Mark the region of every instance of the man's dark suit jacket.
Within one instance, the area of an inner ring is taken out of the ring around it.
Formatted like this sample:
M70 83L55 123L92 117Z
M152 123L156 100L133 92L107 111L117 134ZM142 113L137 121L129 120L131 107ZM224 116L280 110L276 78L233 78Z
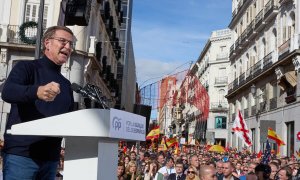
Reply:
M176 177L176 173L171 173L168 178L168 180L177 180ZM182 173L182 174L179 180L185 180L186 179L186 175Z

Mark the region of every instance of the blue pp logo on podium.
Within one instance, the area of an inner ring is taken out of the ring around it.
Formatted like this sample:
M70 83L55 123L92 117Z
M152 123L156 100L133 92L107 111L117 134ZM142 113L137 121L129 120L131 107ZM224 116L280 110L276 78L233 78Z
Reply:
M115 117L113 117L112 126L115 130L119 131L121 128L122 127L121 118Z
M110 109L110 127L109 136L113 138L116 138L134 140L145 141L146 131L146 126L145 121L146 123L146 118L142 116L124 111L114 109Z

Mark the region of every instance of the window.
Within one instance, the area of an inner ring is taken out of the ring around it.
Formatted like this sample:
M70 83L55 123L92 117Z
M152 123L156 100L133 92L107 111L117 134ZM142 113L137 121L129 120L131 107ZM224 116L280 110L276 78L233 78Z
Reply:
M222 116L218 116L216 117L215 118L215 128L218 129L226 129L226 117Z
M224 89L220 89L219 92L218 96L219 95L218 99L219 97L219 102L220 104L225 102L225 96L226 94Z
M25 11L25 15L24 22L33 21L38 22L39 8L39 1L36 3L30 2L26 3ZM44 5L43 22L43 28L46 28L47 22L48 6L49 5Z
M292 122L288 122L286 123L287 129L287 143L286 141L287 147L287 154L290 158L294 153L294 148L295 144L294 141L295 143L294 138L295 138L294 136L295 132L294 121L290 121ZM284 142L284 139L283 140Z
M226 48L226 44L225 46L220 46L220 51L223 52L224 52Z

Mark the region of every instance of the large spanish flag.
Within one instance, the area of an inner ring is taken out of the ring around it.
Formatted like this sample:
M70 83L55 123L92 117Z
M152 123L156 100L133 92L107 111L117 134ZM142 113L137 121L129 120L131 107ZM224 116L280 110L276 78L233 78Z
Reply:
M160 131L159 126L158 126L154 128L148 133L147 137L146 135L146 140L157 139L159 137Z
M176 137L172 138L168 138L166 141L167 148L168 147L170 147L174 146L178 144L177 139Z
M273 129L269 128L268 129L268 138L272 139L273 140L277 143L278 146L285 145L285 143L283 141L277 134Z

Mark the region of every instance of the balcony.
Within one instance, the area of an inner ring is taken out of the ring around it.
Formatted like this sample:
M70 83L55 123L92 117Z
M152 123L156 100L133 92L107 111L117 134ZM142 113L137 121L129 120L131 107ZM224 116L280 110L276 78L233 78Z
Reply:
M246 75L246 80L249 81L251 80L253 76L252 77L253 70L253 66L251 67L248 69L247 68Z
M288 40L284 42L280 47L279 45L278 52L278 60L282 60L290 51L291 43L291 39L288 39Z
M272 58L273 52L270 53L263 58L263 69L265 70L272 66L273 62L272 63Z
M228 103L226 102L210 102L210 109L213 110L219 111L223 111L228 109Z
M245 29L241 35L241 44L246 43L248 41L247 38L247 29Z
M232 46L231 44L229 56L231 57L231 56L235 55L234 48L234 43Z
M249 117L249 109L247 108L245 109L244 110L244 117L245 119Z
M239 86L243 85L246 81L245 80L245 73L242 73L239 77Z
M266 111L266 101L262 102L260 102L259 105L259 112L261 113Z
M277 98L275 97L270 99L269 109L272 110L277 108Z
M239 37L235 42L235 51L236 51L241 48L240 46L241 42L240 44L241 39Z
M233 89L236 89L238 86L238 78L236 78L233 82Z
M247 27L247 36L249 40L255 37L257 33L257 32L254 31L254 29L255 19L253 20L252 21Z
M228 82L228 77L226 76L222 76L224 77L216 77L215 79L215 83L216 85L223 84L227 84Z
M256 110L256 105L252 105L254 106L251 106L251 116L257 115L256 114L257 108Z
M259 61L254 65L253 74L254 77L261 73L262 71L262 60Z
M262 25L264 24L263 21L263 17L264 13L263 15L263 9L256 15L255 20L254 28L256 31L260 31L263 27Z
M234 9L233 13L232 11L232 19L236 16L237 12L237 9Z
M235 115L236 117L235 113L232 113L231 120L232 123L235 119Z
M228 94L230 94L233 90L233 84L232 81L229 85L228 83Z
M264 21L267 22L274 18L278 12L278 7L279 6L275 5L274 0L270 0L266 5L265 7L264 14Z
M16 25L9 25L3 28L2 27L2 32L6 32L8 33L4 34L1 35L5 37L1 37L0 39L4 39L7 40L3 42L13 43L16 44L29 45L29 44L21 40L20 35L19 37L19 32L20 26ZM27 28L25 32L26 37L32 39L36 38L37 33L37 29L35 28ZM6 34L6 38L5 36Z

